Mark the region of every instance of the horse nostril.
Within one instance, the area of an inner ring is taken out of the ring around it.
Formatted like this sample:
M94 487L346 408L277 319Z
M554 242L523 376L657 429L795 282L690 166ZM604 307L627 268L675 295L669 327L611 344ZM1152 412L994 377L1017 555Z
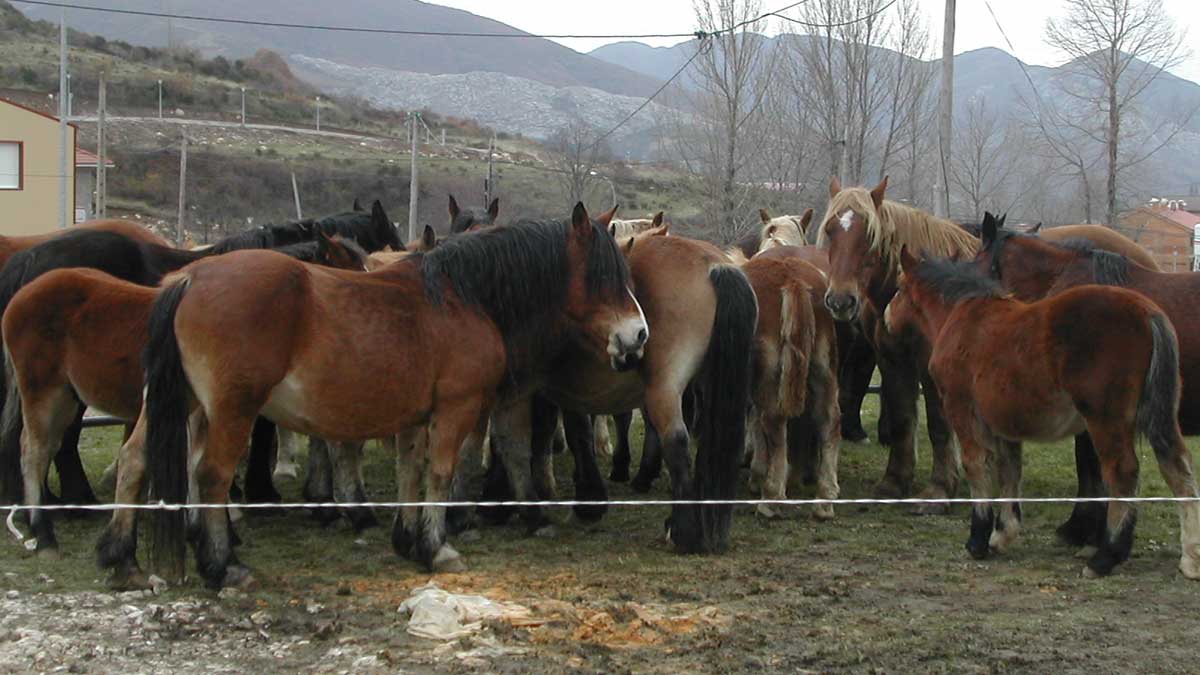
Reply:
M639 345L645 344L648 338L648 333L647 329L643 327L639 331L637 337L637 341Z

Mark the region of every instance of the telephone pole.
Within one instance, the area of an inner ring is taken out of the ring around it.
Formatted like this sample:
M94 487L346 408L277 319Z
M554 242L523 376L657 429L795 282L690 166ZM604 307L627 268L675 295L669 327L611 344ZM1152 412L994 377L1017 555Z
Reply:
M495 137L494 134L489 144L488 157L487 177L485 181L485 190L484 205L486 209L489 206L492 200L493 181L494 179L493 171L494 165Z
M935 203L935 215L948 219L950 212L949 173L953 127L953 69L956 0L945 0L944 32L942 49L941 78L939 97L939 129L940 181L941 187Z
M293 190L294 200L297 220L303 220L300 198L296 179L294 171L291 174L291 179Z
M107 196L106 163L106 78L101 72L99 80L97 142L98 148L96 195L96 218L106 218Z
M69 95L67 81L67 33L64 8L60 13L60 33L59 46L60 56L59 79L59 99L58 104L60 138L59 169L59 228L66 228L68 224L68 200L69 180L68 151L67 108Z
M184 238L186 198L186 177L187 161L188 139L185 125L182 132L179 187L178 216L176 234L176 242L177 246L182 246Z
M418 203L418 157L417 153L418 143L418 130L419 112L411 112L409 116L410 148L411 157L410 170L410 194L409 205L408 242L416 238L416 227Z

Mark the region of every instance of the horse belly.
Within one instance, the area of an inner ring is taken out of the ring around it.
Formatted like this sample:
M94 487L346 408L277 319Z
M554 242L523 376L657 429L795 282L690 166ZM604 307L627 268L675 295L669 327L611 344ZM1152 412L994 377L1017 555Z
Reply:
M1085 420L1065 393L1049 396L1025 398L1025 403L1033 405L1007 404L988 410L984 410L982 416L985 423L999 437L1012 441L1054 442L1086 431Z
M384 437L423 423L431 404L431 397L416 395L411 389L401 395L382 382L339 382L336 386L293 369L272 389L261 414L281 426L302 433L334 441L362 441Z

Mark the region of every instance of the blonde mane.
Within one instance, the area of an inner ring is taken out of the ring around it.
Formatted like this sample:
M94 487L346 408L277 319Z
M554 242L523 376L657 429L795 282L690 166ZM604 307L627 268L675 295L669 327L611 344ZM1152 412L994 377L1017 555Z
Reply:
M978 249L979 241L954 223L910 206L885 199L877 211L868 189L861 187L843 188L830 202L818 234L818 246L828 246L824 224L851 209L864 217L870 251L878 253L890 271L898 270L900 250L906 246L915 255L945 258L962 258L973 256Z

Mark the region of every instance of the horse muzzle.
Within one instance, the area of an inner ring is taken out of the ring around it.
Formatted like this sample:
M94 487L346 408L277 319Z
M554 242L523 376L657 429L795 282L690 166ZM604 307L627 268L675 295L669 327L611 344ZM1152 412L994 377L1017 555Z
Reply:
M858 299L855 295L847 293L836 293L831 290L825 294L824 299L825 306L829 309L835 320L845 322L853 321L857 319L860 311L860 303Z
M615 331L610 337L609 344L607 350L610 357L610 363L613 369L619 372L624 372L635 368L639 365L644 354L644 348L649 336L648 327L643 323L637 321L637 325L623 326L621 330Z

